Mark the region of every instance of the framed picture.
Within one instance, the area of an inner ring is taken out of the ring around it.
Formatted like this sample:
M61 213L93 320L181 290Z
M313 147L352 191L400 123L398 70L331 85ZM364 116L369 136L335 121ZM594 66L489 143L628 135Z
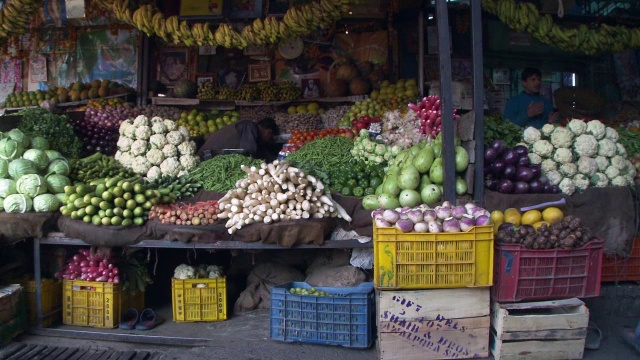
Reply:
M196 82L198 87L202 86L200 85L202 84L209 81L215 84L214 86L217 85L217 74L207 74L205 75L201 75L196 77Z
M219 86L223 87L224 86L228 87L232 89L237 89L243 82L246 75L245 71L233 69L228 69L222 71L218 73L218 82Z
M257 18L262 16L263 0L232 0L230 8L230 18Z
M217 18L223 16L223 0L181 0L180 7L180 17L193 18Z
M267 3L267 13L270 15L279 16L277 15L283 16L288 11L290 3L290 0L268 0Z
M198 55L205 55L203 56L210 55L216 55L216 48L218 48L214 45L203 45L198 47Z
M264 46L247 46L244 50L243 55L248 56L254 56L265 55L266 53L266 47Z
M271 80L271 68L270 64L252 64L248 66L249 78L249 82L267 81Z
M168 48L160 52L158 62L158 80L165 85L174 85L179 81L185 79L189 79L189 63L188 48Z
M319 79L302 79L301 84L302 94L303 98L308 99L316 98L320 97L321 92L320 87L320 83Z

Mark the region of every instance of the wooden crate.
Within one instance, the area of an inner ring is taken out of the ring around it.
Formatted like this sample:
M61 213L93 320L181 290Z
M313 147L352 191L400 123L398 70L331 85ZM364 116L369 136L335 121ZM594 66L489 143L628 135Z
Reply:
M589 320L589 311L583 302L576 298L563 300L524 303L502 304L492 301L491 316L491 350L496 360L522 359L531 360L555 360L582 359Z
M419 360L442 359L483 358L489 356L490 308L490 288L461 288L459 289L445 289L402 291L377 291L378 356L382 360Z

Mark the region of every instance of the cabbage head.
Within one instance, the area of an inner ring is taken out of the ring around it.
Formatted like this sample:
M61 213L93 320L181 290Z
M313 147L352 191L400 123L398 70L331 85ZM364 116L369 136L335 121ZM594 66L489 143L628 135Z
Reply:
M55 174L51 174L46 177L47 186L49 192L53 194L64 193L64 187L72 184L69 178L63 175Z
M61 205L60 201L55 195L49 194L43 194L36 196L33 200L33 208L35 212L49 212L58 211Z
M37 169L35 165L32 161L25 159L16 159L10 162L8 166L8 170L9 174L15 181L24 175L29 174L37 174Z
M45 138L39 136L33 137L30 142L30 146L32 149L36 149L40 150L45 151L49 149L49 143Z
M1 198L0 196L0 209L4 209L4 198Z
M51 162L56 159L64 159L63 155L57 151L53 150L45 150L45 152L48 158L49 162Z
M17 193L17 189L15 180L9 179L0 179L0 197L6 198L8 196Z
M68 176L70 172L70 167L68 163L65 159L54 159L56 160L51 161L47 169L47 174L57 174L61 175Z
M47 183L45 179L41 176L36 174L27 174L19 178L16 184L16 186L18 193L27 195L33 198L34 197L43 194L47 192Z
M4 210L8 213L23 213L28 212L32 210L32 204L33 206L32 200L29 196L22 194L13 194L6 197L3 204Z
M5 178L9 177L8 166L9 162L8 161L4 159L0 159L0 178Z
M7 134L9 137L19 143L22 147L23 148L27 148L30 144L30 139L23 132L18 129L11 129Z
M53 195L57 197L56 198L62 203L60 204L65 204L68 202L69 198L69 196L64 193L58 193Z
M37 170L45 170L49 164L49 160L46 154L43 150L33 149L29 149L23 154L23 158L29 160L35 164Z
M0 158L7 160L12 160L18 158L22 155L24 151L24 147L14 140L9 138L4 139L0 140Z

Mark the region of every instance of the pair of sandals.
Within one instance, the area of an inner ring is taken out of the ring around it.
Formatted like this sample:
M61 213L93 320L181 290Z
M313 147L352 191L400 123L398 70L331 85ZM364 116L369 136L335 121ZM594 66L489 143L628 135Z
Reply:
M130 308L123 316L118 328L125 330L150 330L161 324L164 320L158 316L156 314L152 309L148 308L139 313L136 309Z

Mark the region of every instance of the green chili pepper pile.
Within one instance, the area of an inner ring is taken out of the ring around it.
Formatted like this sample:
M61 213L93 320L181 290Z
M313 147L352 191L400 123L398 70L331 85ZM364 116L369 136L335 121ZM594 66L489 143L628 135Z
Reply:
M201 162L195 170L191 174L192 179L202 184L204 189L209 191L226 192L236 187L236 182L247 175L241 168L243 164L249 167L254 166L259 167L263 161L237 154L231 154L229 155L220 155L216 156L211 159Z
M304 167L311 166L314 170L319 170L325 173L329 173L338 167L354 161L351 152L354 142L346 137L337 136L339 137L327 137L315 140L304 145L298 150L291 153L286 159L295 165L300 165L303 170L311 170Z
M629 158L630 158L639 153L640 153L640 133L633 132L626 128L621 127L617 129L619 136L618 142L624 146Z

